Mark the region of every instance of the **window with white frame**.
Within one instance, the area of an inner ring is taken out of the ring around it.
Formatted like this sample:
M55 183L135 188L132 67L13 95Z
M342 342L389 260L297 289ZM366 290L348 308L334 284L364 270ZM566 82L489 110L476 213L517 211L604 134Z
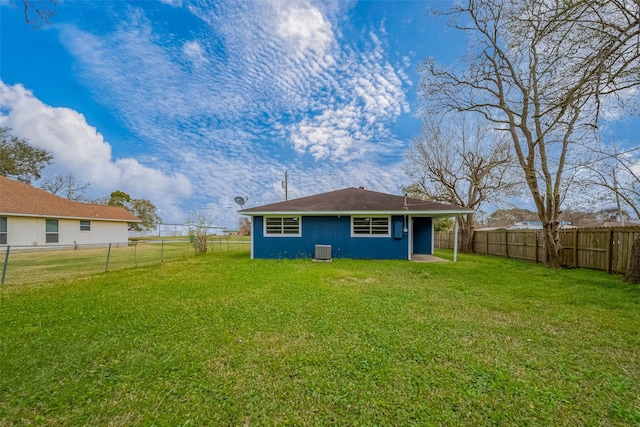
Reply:
M80 231L91 231L91 221L87 220L81 220L80 223Z
M59 223L57 219L46 219L45 242L48 243L59 243Z
M7 243L7 217L0 217L0 244L6 245Z
M301 236L301 217L290 216L286 217L282 217L265 217L264 234L266 236L278 236L297 237Z
M358 217L352 216L352 236L357 237L386 237L390 236L390 218L387 216L376 216Z

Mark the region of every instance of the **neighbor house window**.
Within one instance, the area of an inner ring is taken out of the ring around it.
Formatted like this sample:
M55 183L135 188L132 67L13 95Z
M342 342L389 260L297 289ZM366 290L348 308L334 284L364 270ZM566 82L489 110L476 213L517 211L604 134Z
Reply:
M389 224L390 220L388 216L382 217L369 216L367 217L352 217L352 236L363 237L367 236L382 237L386 237L390 236L390 228Z
M7 217L0 217L0 244L6 245L7 243Z
M45 239L46 243L58 243L59 241L58 232L59 234L59 225L57 219L46 219L46 237Z
M80 231L91 231L91 222L87 220L81 220L80 223Z
M299 237L301 234L301 217L265 217L265 236L278 236Z

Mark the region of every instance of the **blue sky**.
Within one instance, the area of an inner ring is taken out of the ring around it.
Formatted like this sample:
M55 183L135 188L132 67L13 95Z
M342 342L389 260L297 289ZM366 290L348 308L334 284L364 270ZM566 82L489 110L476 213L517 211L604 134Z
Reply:
M210 0L64 1L49 25L36 30L23 22L21 11L12 8L7 0L0 0L0 126L10 126L14 133L53 152L55 163L45 169L45 175L72 174L91 185L88 196L98 198L118 189L155 203L164 222L181 222L189 211L204 209L222 226L237 226L235 196L249 196L248 207L285 199L281 183L286 169L289 173L289 198L354 186L396 194L409 182L402 169L403 158L412 138L420 133L417 66L429 56L449 64L465 52L465 38L428 13L428 8L449 6L449 2L429 1L216 1Z
M91 183L90 196L99 197L118 189L156 203L165 222L180 222L188 211L204 207L226 227L237 224L234 196L249 196L247 206L283 200L282 179L289 170L289 198L353 186L398 194L407 181L401 168L405 150L420 129L417 95L417 66L429 55L451 62L464 48L464 40L428 14L429 7L447 5L447 2L406 2L182 1L87 2L67 1L60 5L50 25L36 30L23 22L21 13L2 0L0 61L0 124L54 153L55 163L44 171L47 175L70 174Z

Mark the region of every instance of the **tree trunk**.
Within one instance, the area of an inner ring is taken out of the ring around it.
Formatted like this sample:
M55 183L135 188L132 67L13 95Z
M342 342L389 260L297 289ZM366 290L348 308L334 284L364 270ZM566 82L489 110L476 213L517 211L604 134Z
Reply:
M623 281L628 283L635 284L640 284L640 234L635 240L632 247L631 256L630 262L626 273L624 277L623 276Z
M543 235L547 256L546 262L549 268L557 269L562 267L560 252L562 247L559 241L558 231L556 227L553 227L553 223L543 223Z
M462 229L460 235L460 253L473 253L473 241L474 229Z

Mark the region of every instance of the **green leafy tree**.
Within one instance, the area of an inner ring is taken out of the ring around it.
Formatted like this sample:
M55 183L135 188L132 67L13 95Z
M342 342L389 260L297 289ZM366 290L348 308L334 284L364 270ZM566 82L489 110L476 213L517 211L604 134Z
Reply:
M527 209L517 208L512 208L510 209L499 209L493 212L487 219L487 225L491 227L503 227L512 225L517 222L537 220L537 213Z
M133 199L129 194L119 190L116 190L110 194L109 200L107 202L108 205L121 207L129 211L142 220L142 223L133 223L129 225L129 229L133 231L148 231L156 228L161 221L154 204L150 201L146 199Z
M110 197L107 204L111 206L116 206L126 208L131 202L131 196L123 191L117 190L110 194Z
M454 226L454 220L451 218L436 218L433 223L434 231L449 231L453 230Z
M155 229L161 221L161 220L156 211L156 207L148 199L132 199L130 205L130 211L141 219L143 223L136 224L132 224L131 229L137 231L145 231Z
M51 163L52 157L51 153L44 149L30 144L26 139L17 137L11 134L11 128L0 127L0 176L5 176L14 178L25 183L30 184L32 180L38 180L41 176L41 170Z

